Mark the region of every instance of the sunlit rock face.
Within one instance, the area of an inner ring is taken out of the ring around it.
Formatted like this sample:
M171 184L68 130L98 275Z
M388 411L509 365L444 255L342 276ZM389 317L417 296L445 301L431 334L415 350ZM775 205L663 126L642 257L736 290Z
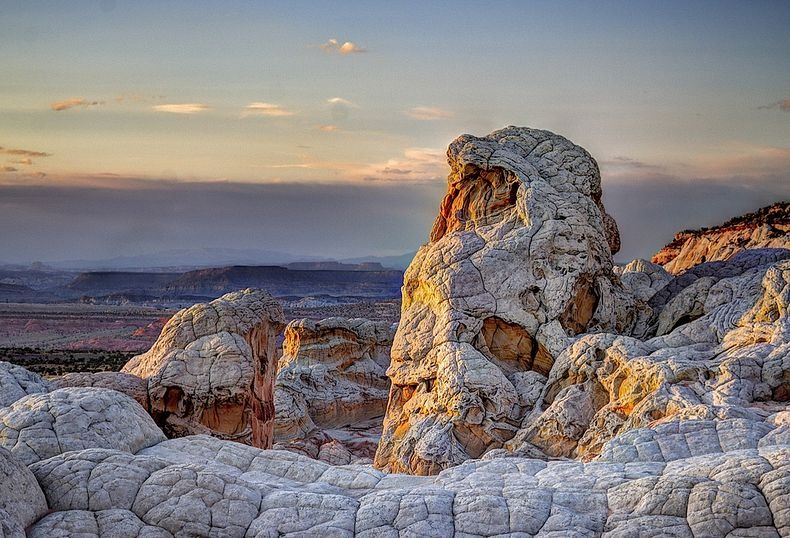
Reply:
M641 340L627 336L604 333L581 335L559 355L530 415L522 423L521 429L505 446L511 452L590 460L601 456L626 461L638 451L651 451L654 458L680 457L728 443L733 449L786 421L790 394L790 315L790 251L781 249L747 250L728 261L697 265L691 274L673 279L654 297L659 336ZM631 432L639 428L650 428L638 435Z
M745 250L771 248L790 248L790 202L778 202L753 212L735 217L720 225L712 227L678 232L672 241L657 252L652 259L654 263L663 265L666 270L673 274L679 274L698 264L706 262L726 260Z
M227 294L209 303L195 305L179 312L168 321L157 340L149 351L132 359L121 371L147 379L150 413L168 436L175 437L198 433L203 433L264 448L271 447L273 441L274 413L273 383L276 372L276 337L285 325L280 304L263 290L247 289Z
M405 274L401 321L393 343L391 365L388 371L392 384L382 438L374 461L378 467L393 472L431 474L499 447L513 437L526 413L530 411L568 337L589 330L627 330L634 324L633 297L622 288L612 270L612 253L620 249L616 223L602 208L599 170L595 161L582 147L548 131L510 127L480 138L464 134L448 146L449 186L427 244L422 246Z
M395 327L389 323L336 317L317 321L303 319L291 321L285 329L282 356L275 386L276 436L278 441L308 436L316 427L322 429L346 426L353 423L383 416L389 391L389 380L386 375Z

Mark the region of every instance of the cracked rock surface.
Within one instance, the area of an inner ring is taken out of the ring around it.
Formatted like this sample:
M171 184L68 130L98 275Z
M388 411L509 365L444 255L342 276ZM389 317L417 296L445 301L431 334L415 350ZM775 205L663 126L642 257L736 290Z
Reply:
M790 466L787 435L771 438L781 427L758 428L739 447L729 427L711 428L701 421L679 426L635 430L620 447L667 443L687 449L660 451L648 449L619 453L613 444L598 461L549 460L491 454L480 460L471 460L433 476L387 474L365 465L331 465L289 452L261 449L204 435L167 440L133 454L125 450L94 448L65 452L30 465L30 471L17 461L14 472L38 479L41 489L34 485L24 491L37 491L38 500L26 498L29 522L2 516L9 536L24 536L18 529L30 523L28 536L132 537L137 536L341 536L515 536L786 536L790 530ZM699 454L689 450L699 432L706 429L709 449ZM41 490L46 496L50 512L42 502ZM676 445L678 435L686 441Z
M29 394L43 393L48 392L53 388L51 383L42 379L39 375L24 368L4 361L0 361L0 407L9 405Z
M382 436L375 459L375 466L393 472L432 474L501 446L513 437L531 406L520 395L522 387L542 383L569 337L590 330L626 330L633 324L632 297L612 272L612 253L619 249L618 228L601 203L600 175L596 161L582 148L551 132L526 128L509 127L480 138L464 134L451 143L447 153L450 170L448 188L428 243L420 248L404 277L401 320L392 346L392 361L388 371L392 385Z
M146 379L151 414L169 437L199 433L205 433L265 448L272 446L274 421L273 386L276 369L276 337L284 325L282 310L278 302L263 290L248 289L230 293L208 303L195 305L180 311L168 321L157 340L149 351L132 359L124 367L122 371Z
M141 406L131 398L117 391L95 388L70 387L55 390L51 392L25 396L7 407L0 408L0 446L10 452L15 458L28 465L66 451L95 447L115 448L135 452L164 440L164 435Z

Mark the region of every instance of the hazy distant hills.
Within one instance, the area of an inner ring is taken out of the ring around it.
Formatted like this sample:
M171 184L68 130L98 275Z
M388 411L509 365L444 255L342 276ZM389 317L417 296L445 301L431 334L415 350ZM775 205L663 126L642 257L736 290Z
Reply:
M378 263L385 268L405 269L416 252L384 257L372 256L338 260L303 254L294 254L277 251L255 249L199 248L197 249L179 249L132 256L123 256L105 259L84 259L37 262L33 266L18 264L11 265L0 263L0 269L23 270L22 269L72 271L136 271L140 270L157 271L186 271L191 269L230 266L287 266L291 264L320 263L332 264L337 263L357 265L371 263Z
M308 255L297 255L276 251L252 249L206 248L196 249L178 249L133 256L122 256L108 259L90 260L69 260L45 262L46 266L57 269L68 270L122 270L164 268L180 268L187 269L203 267L213 267L233 265L281 265L301 261L322 261L326 259Z
M75 273L52 272L54 285L37 289L31 287L27 273L35 273L35 281L40 283L41 279L36 271L1 271L3 277L0 281L0 302L84 302L113 304L128 303L185 303L214 298L228 292L249 287L262 288L279 297L307 297L312 296L387 299L399 297L404 272L399 270L385 269L377 263L343 264L336 262L298 262L291 267L273 266L245 266L239 265L191 270L183 272L142 271L91 271ZM66 284L61 282L67 275L70 279Z

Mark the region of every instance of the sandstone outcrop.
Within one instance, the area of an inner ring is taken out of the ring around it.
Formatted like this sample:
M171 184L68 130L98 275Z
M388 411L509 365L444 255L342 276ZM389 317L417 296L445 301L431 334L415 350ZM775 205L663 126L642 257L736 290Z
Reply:
M663 289L666 303L658 312L658 336L644 340L608 333L582 335L559 355L533 410L507 448L515 452L540 450L548 456L592 459L599 455L607 442L622 443L628 430L650 426L657 431L664 425L674 430L654 451L678 450L684 453L676 431L688 431L694 421L705 421L705 428L715 436L730 431L727 441L733 450L749 438L773 428L766 422L787 411L790 398L790 314L790 250L758 250L744 252L727 262L712 262L668 283ZM692 440L709 449L724 440L704 441L702 433Z
M790 248L790 202L780 202L751 213L734 218L719 226L697 230L687 230L677 233L672 241L660 250L652 259L654 263L662 265L671 273L678 274L700 263L728 259L738 253L748 249L769 248Z
M146 380L151 414L169 437L198 433L205 433L265 448L270 447L273 441L274 409L273 383L276 370L276 338L284 324L281 306L269 294L261 290L248 289L230 293L208 303L195 305L180 311L168 321L150 351L134 357L122 370Z
M383 417L389 392L389 380L386 375L395 326L384 322L375 322L363 319L329 318L319 321L303 319L290 322L285 330L282 355L275 385L275 438L279 444L307 439L309 443L316 445L315 454L317 458L322 445L333 442L333 437L326 435L326 430L343 430L363 422ZM313 450L302 444L304 452L312 455Z
M464 135L452 142L447 152L450 169L448 192L443 201L427 245L422 245L404 277L401 320L392 346L392 362L388 372L392 385L382 438L376 456L376 465L391 472L434 473L501 446L514 435L532 404L528 388L543 385L568 337L590 330L626 330L635 323L634 298L621 285L612 271L612 254L620 247L616 224L602 206L599 170L595 161L582 147L548 131L510 127L481 138Z

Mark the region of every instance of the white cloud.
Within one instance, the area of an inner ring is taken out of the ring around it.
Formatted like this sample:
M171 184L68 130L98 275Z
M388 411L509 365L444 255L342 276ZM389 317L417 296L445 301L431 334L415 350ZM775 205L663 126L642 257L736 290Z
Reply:
M444 119L451 117L453 114L450 112L439 108L431 107L424 107L420 106L409 109L406 114L414 119L425 121L430 121Z
M327 52L345 55L356 53L362 53L367 52L367 49L360 47L356 43L348 41L340 43L337 39L333 38L318 47Z
M358 108L358 106L352 102L346 99L339 97L333 97L328 99L327 98L327 103L331 105L340 105L353 108Z
M185 103L181 104L169 104L157 105L152 107L155 111L179 114L194 114L210 109L207 105L200 103Z
M246 106L244 111L243 116L259 115L261 116L278 117L291 116L295 114L295 112L288 110L280 105L262 102L253 102Z
M349 115L352 109L360 108L357 105L350 101L341 97L334 97L327 99L327 103L329 106L333 121L338 121L346 119Z

